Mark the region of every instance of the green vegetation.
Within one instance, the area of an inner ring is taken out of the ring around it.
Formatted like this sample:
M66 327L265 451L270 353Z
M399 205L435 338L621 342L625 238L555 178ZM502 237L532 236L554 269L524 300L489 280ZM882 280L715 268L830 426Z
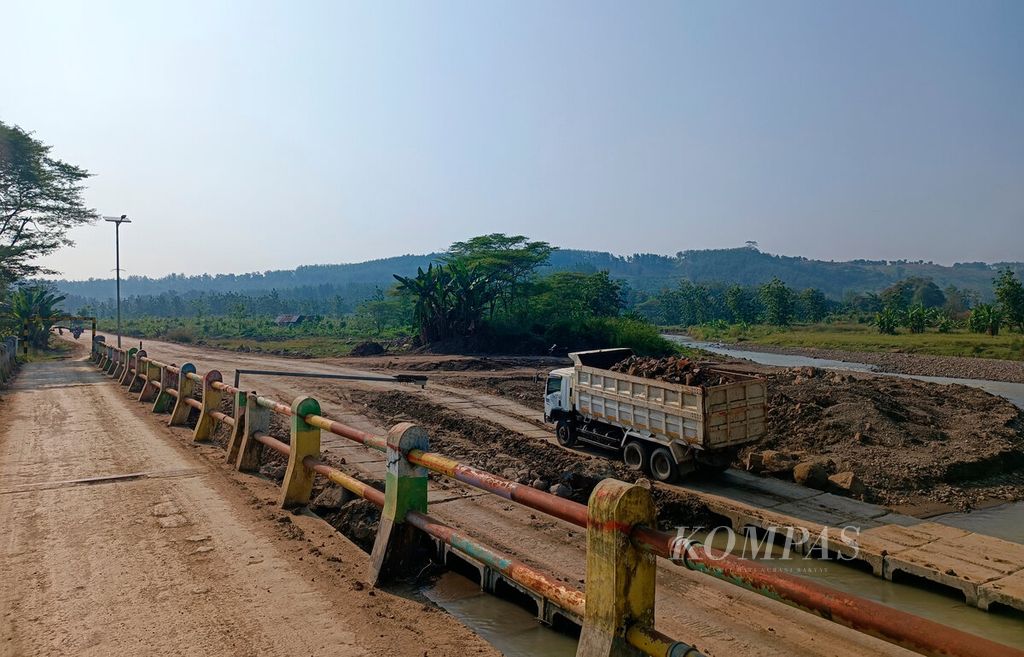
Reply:
M64 297L56 294L44 286L23 286L9 295L3 306L3 314L8 330L20 336L23 329L27 328L27 339L30 345L38 349L47 348L49 339L50 329L54 322L46 319L55 315L61 314L60 305Z
M838 322L786 327L725 325L708 325L690 328L689 333L698 339L703 340L798 348L836 349L853 351L914 353L944 356L958 356L1024 360L1024 335L1003 333L996 336L969 332L962 329L944 333L929 331L922 333L881 334L870 324L851 322Z

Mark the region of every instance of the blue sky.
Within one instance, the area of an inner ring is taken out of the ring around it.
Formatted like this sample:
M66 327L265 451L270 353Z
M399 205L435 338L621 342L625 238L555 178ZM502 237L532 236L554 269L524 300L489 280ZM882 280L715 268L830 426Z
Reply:
M0 119L35 131L62 157L94 172L87 199L104 214L128 213L136 222L123 230L123 267L130 274L250 271L432 251L472 235L495 231L519 233L565 246L629 253L735 246L754 239L767 251L828 259L899 258L952 261L1024 259L1024 2L673 2L669 3L483 2L349 3L335 2L3 2L2 16L7 64L0 71ZM77 246L49 259L69 277L110 276L113 265L109 224L76 230Z

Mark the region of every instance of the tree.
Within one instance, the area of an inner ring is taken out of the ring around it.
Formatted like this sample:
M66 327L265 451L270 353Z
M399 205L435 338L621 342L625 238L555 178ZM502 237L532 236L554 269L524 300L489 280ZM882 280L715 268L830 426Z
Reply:
M1019 331L1024 332L1024 287L1010 268L1001 271L995 282L995 296L999 303L1002 316L1008 325L1015 326Z
M54 273L33 263L38 258L73 243L66 235L70 229L97 219L97 212L87 207L83 199L84 181L91 175L85 170L50 156L51 147L39 141L23 129L0 122L0 287L20 279L43 273Z
M802 291L796 298L796 315L799 320L805 322L819 322L826 317L828 310L828 303L826 297L821 291L814 288L809 288Z
M65 297L57 294L46 286L36 285L21 287L10 296L5 308L7 317L20 327L25 326L27 330L27 341L36 348L44 348L48 345L49 332L54 322L46 319L62 313L60 306Z
M780 279L774 278L759 288L759 295L764 307L764 314L766 323L781 326L787 326L792 319L793 301L793 292Z
M895 335L897 332L897 328L900 322L900 313L890 306L885 306L882 310L878 311L875 316L875 323L878 329L879 333L890 335Z
M988 304L978 304L972 310L968 322L970 330L977 333L986 333L992 336L997 336L1002 322L1002 315L998 307Z
M496 309L495 305L499 300L507 312L514 307L526 281L539 267L547 263L553 250L549 243L541 241L531 241L523 235L508 236L499 232L472 238L466 241L453 243L442 259L445 263L460 262L478 274L488 279L494 294L489 310L492 318Z
M725 304L731 316L732 322L752 324L757 321L757 311L756 302L753 296L749 290L739 285L732 285L725 291Z

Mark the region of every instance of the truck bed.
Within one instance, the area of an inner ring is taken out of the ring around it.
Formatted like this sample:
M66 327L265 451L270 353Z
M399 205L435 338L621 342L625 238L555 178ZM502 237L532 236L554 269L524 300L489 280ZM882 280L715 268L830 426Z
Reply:
M725 370L716 370L728 375L735 382L709 387L688 386L614 372L602 367L582 365L577 360L575 398L579 413L631 430L657 434L707 449L719 449L747 443L764 434L766 415L766 384L762 379Z

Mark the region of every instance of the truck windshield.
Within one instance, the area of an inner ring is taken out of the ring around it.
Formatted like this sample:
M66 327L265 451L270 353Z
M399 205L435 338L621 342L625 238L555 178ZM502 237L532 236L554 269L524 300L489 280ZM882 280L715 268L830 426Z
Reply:
M550 377L547 381L546 394L550 394L556 392L560 392L561 388L561 377L554 376L556 377Z

